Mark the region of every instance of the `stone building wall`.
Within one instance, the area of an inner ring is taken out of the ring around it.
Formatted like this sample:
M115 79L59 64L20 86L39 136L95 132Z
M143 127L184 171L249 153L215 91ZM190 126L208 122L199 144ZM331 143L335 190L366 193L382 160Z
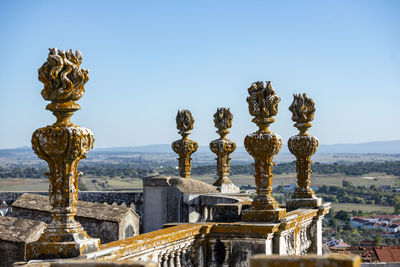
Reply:
M75 217L78 222L84 227L89 236L100 239L102 243L106 243L130 237L139 234L139 216L129 208L120 206L79 201L77 205L77 213ZM13 216L20 218L32 219L49 223L53 220L50 213L51 207L48 201L49 197L31 194L23 194L13 205Z
M0 267L7 267L12 266L13 262L25 260L25 244L31 242L36 241L46 227L46 224L43 222L24 219L14 218L13 217L1 216L0 219Z

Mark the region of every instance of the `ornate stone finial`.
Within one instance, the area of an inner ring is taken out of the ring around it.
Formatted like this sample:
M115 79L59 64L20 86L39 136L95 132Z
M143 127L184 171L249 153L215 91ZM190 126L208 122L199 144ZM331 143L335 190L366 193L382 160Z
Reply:
M49 198L52 209L53 220L44 231L38 241L27 245L27 258L31 259L38 258L57 258L74 257L99 249L99 239L90 238L80 224L75 221L76 209L78 198L78 179L80 174L77 170L79 161L85 157L88 152L93 146L94 138L90 130L73 124L70 119L74 111L81 108L75 101L81 98L84 93L84 85L88 80L88 71L80 68L82 56L78 50L74 55L71 50L66 52L53 48L50 52L47 60L39 70L39 80L45 84L42 93L43 99L53 101L45 108L52 111L57 118L57 122L52 125L37 129L32 135L32 148L38 156L49 164L50 173L48 175L50 184L49 189Z
M71 124L69 120L73 112L80 109L80 105L74 102L78 100L82 97L85 91L84 86L89 79L87 70L79 68L82 61L82 54L78 49L74 54L71 48L67 52L59 50L56 48L52 48L46 61L39 70L39 80L45 85L41 93L44 99L52 102L45 108L52 111L57 118L57 124Z
M278 111L278 104L281 99L276 94L272 85L270 81L266 81L266 85L264 82L259 81L253 83L250 88L248 88L249 97L246 99L248 103L249 107L249 114L255 117L252 121L256 123L257 125L261 124L265 124L269 125L276 120L271 117L277 115Z
M252 121L256 123L260 130L256 132L246 136L244 142L245 147L248 152L255 160L254 166L255 170L255 180L257 188L257 195L254 199L251 208L243 213L244 220L249 221L265 221L276 222L285 217L286 213L285 209L279 208L274 198L271 196L273 176L272 172L273 166L273 157L278 153L282 146L282 140L280 136L268 130L268 126L275 120L271 117L276 115L278 111L278 104L281 100L276 94L272 86L271 82L267 81L265 85L263 82L254 82L248 90L250 95L247 99L250 114L255 117Z
M294 126L300 131L297 135L291 137L288 141L288 147L291 153L296 156L296 161L297 181L298 187L294 193L291 200L287 200L287 208L291 210L301 207L317 207L321 205L322 200L316 197L314 191L310 188L311 170L311 157L317 150L319 143L317 138L308 134L307 131L311 126L310 121L314 120L315 106L314 101L306 96L306 94L294 94L294 99L289 109L292 113L292 120L295 122Z
M232 127L233 114L231 113L229 108L225 108L221 107L223 108L217 108L217 110L215 114L213 115L214 119L214 124L218 131L222 133L226 132L229 133L229 129L228 131L227 129Z
M236 186L235 186L229 178L230 164L230 159L229 155L237 148L235 142L225 137L229 132L228 128L231 128L232 124L233 114L231 113L229 108L218 108L216 113L214 115L214 121L215 127L219 129L217 132L220 136L220 138L215 140L210 143L210 147L211 151L217 155L217 169L218 179L213 185L217 187L221 193L237 193L241 190Z
M292 113L292 120L297 123L295 123L294 126L299 129L300 133L304 133L308 130L307 129L311 127L311 123L310 123L314 118L315 109L315 105L314 101L310 98L307 97L305 93L303 95L299 94L298 95L294 94L294 99L289 109Z
M191 130L193 129L194 121L194 119L190 111L189 110L185 110L179 111L179 109L176 117L177 129L178 129L180 134L183 135L189 135Z
M179 111L179 109L176 118L177 128L179 131L179 133L182 137L182 139L173 142L172 147L173 151L179 155L179 164L180 176L183 178L190 178L191 164L191 154L197 151L198 146L197 142L194 141L187 138L193 128L194 120L193 116L189 110L185 110Z

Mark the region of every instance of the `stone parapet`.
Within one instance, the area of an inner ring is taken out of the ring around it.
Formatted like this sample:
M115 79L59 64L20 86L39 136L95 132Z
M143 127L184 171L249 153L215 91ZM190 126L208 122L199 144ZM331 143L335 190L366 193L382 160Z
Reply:
M87 254L86 257L103 261L113 261L117 262L122 260L129 261L153 261L162 264L170 262L185 262L190 260L189 256L195 254L193 250L195 246L196 239L200 237L210 227L207 225L184 224L144 234L134 237L102 245L100 250L96 252ZM188 253L190 251L193 253Z
M311 253L322 254L321 225L322 218L331 207L327 204L316 209L300 209L288 212L286 218L277 223L269 222L239 222L179 223L170 223L163 226L167 228L126 239L102 245L99 251L87 254L86 257L101 260L112 260L117 262L121 260L133 260L155 261L162 264L179 261L184 266L245 266L252 255L262 253L266 255L278 254L282 255L302 255Z

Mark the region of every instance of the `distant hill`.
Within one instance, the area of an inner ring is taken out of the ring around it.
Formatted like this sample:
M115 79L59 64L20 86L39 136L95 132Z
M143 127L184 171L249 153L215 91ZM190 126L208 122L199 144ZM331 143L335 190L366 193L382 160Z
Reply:
M400 154L400 140L396 140L394 141L370 142L366 143L350 144L319 145L318 154L329 153L333 154L340 153L370 154ZM154 145L128 147L95 148L92 153L133 153L174 153L171 148L171 144L156 144ZM34 153L30 147L20 147L22 148L8 149L0 149L0 156L7 156L22 153ZM208 146L200 146L197 153L211 153ZM236 152L242 153L246 153L244 146L238 146ZM285 143L279 153L289 153L288 149Z
M319 145L318 153L349 153L372 154L400 154L400 140L393 141L389 141L373 142L354 144L345 144L323 145ZM142 153L173 153L171 145L167 144L158 144L156 145L139 146L131 147L123 147L105 148L101 148L95 149L95 152L119 152ZM198 153L210 153L210 150L208 146L199 146ZM286 144L284 144L280 152L283 153L289 153L288 149ZM239 145L236 152L246 153L245 148Z
M396 140L394 141L389 141L373 142L354 144L344 144L324 145L320 145L318 149L319 153L358 153L362 154L366 153L377 154L400 154L400 140Z

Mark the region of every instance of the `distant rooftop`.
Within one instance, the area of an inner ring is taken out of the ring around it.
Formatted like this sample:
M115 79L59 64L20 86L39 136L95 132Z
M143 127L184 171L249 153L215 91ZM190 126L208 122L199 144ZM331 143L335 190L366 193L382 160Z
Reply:
M0 216L0 240L3 240L13 242L27 242L25 243L36 241L39 236L46 226L45 222L17 218L4 216Z
M131 212L138 216L132 209L127 207L121 206L109 206L105 209L105 204L95 203L82 201L78 201L76 206L77 212L76 216L90 218L99 220L115 222L119 222L125 217L126 213ZM33 210L41 211L50 212L52 208L49 202L49 197L40 195L32 194L24 194L12 205L14 209L14 207Z

